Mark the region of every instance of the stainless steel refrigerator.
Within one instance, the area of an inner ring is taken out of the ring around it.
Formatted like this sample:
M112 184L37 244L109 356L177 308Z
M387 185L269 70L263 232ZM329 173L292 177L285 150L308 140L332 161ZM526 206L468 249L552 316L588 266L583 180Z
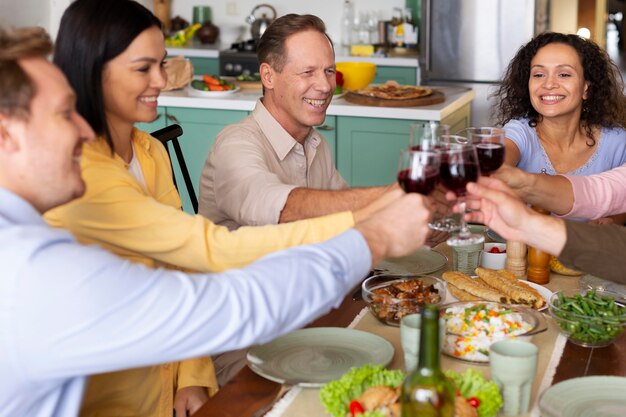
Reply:
M473 88L476 92L476 97L472 105L472 126L491 126L492 101L487 98L494 91L508 64L519 48L536 34L545 31L549 25L549 0L422 0L420 39L420 59L423 81L430 85L459 85Z

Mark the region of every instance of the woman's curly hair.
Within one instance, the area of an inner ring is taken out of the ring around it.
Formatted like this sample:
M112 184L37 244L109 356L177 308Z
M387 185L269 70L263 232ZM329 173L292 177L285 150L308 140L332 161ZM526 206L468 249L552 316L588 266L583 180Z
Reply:
M577 52L584 70L584 78L589 84L587 92L587 99L583 101L580 124L584 127L590 147L595 144L592 132L593 127L613 127L620 126L626 128L626 98L623 93L624 84L619 70L609 57L607 53L595 43L573 34L546 32L537 36L520 48L506 70L505 75L499 87L491 96L500 101L495 106L496 119L498 124L503 125L513 119L528 118L530 126L536 127L542 116L532 107L528 85L530 74L531 61L540 48L552 43L561 43L573 47Z

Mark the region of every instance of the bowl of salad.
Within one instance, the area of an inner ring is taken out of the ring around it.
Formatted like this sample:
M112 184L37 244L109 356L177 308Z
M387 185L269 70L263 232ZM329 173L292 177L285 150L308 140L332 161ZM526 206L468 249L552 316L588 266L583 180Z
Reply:
M497 341L505 339L515 339L529 341L534 335L547 330L547 324L542 315L534 310L518 305L510 305L493 302L480 301L466 302L461 301L442 305L440 310L445 322L445 335L442 349L443 353L454 358L470 362L485 364L489 362L489 352L491 344Z
M619 294L607 291L595 290L568 290L554 293L549 300L549 312L558 325L562 333L566 335L572 343L586 347L604 347L610 345L619 335L623 333L626 326L626 300Z
M339 379L329 382L320 389L320 400L326 411L331 417L365 417L380 417L400 415L401 409L400 400L401 388L405 375L402 371L386 369L382 366L365 365L361 367L351 369ZM501 395L495 383L484 378L481 372L474 369L470 369L461 374L451 371L445 371L446 375L452 382L456 389L455 408L459 406L462 413L455 409L457 415L461 414L474 417L495 417L503 404Z

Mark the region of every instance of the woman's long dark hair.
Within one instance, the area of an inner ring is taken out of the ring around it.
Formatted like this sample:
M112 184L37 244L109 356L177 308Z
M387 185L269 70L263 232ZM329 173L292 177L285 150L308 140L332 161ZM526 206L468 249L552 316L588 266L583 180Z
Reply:
M96 134L104 136L113 151L114 148L105 114L102 83L102 75L105 64L126 50L136 37L145 30L154 26L161 28L161 22L145 7L133 0L76 0L67 8L62 17L56 42L53 60L65 74L77 95L77 110L93 128Z
M536 127L542 116L532 107L528 86L531 62L539 49L549 44L558 43L568 45L575 49L581 61L584 72L584 78L589 84L587 92L587 98L583 103L580 123L584 127L590 146L594 146L593 127L626 127L626 99L623 93L624 84L618 68L611 60L606 52L593 42L572 34L547 32L537 36L519 49L507 68L503 81L492 97L496 97L495 116L498 124L503 125L513 119L528 118L530 126Z

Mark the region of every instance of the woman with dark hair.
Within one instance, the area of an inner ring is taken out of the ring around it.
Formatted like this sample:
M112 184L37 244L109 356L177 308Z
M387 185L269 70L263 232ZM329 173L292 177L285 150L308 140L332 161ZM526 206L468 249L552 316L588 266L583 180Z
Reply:
M623 82L618 70L604 51L593 42L572 34L550 33L539 34L519 50L509 65L501 85L494 95L500 101L497 105L497 122L505 127L506 139L506 162L525 171L533 173L588 175L602 172L626 164L626 111L623 90Z
M83 147L81 166L87 190L83 197L46 213L46 219L51 225L68 229L83 243L96 243L128 259L154 267L160 266L197 271L220 271L245 265L269 253L292 246L322 241L353 227L357 219L362 219L403 193L385 196L386 200L354 213L346 211L319 218L265 227L245 227L231 232L201 216L192 216L181 211L181 201L174 185L168 156L162 144L148 134L134 128L135 122L150 122L156 118L158 96L166 81L163 64L166 54L160 23L149 10L133 0L76 0L66 10L61 21L53 62L66 74L77 95L77 110L93 127L98 138ZM174 406L179 417L193 413L208 398L207 394L217 388L212 362L206 358L158 367L143 368L92 377L88 386L81 416L139 416L144 417L171 416Z

